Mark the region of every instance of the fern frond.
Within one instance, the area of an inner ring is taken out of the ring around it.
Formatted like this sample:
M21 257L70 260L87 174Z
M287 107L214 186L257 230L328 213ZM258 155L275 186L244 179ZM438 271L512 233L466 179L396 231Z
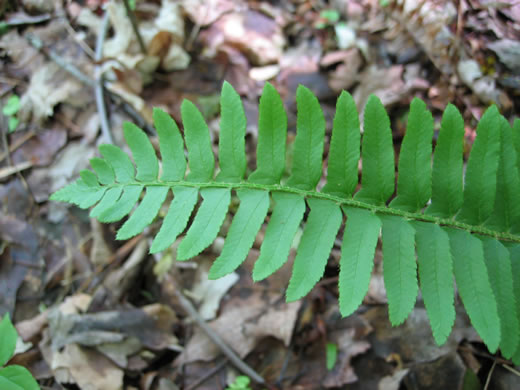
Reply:
M124 124L124 137L132 153L133 161L118 146L100 145L101 157L91 159L92 171L82 171L78 180L53 194L51 199L75 204L82 208L93 207L90 215L104 222L115 222L131 214L117 233L117 239L126 239L141 233L155 218L171 192L173 199L151 246L151 253L165 250L187 229L177 249L177 260L186 260L198 255L214 241L226 216L233 193L238 196L239 206L233 217L221 253L210 270L210 278L219 278L235 270L245 259L268 213L269 220L253 272L253 280L263 280L286 263L296 233L302 224L307 206L310 211L304 225L287 292L287 300L296 300L306 295L322 277L330 254L345 217L346 223L342 239L339 278L339 305L342 315L349 315L357 309L368 289L378 237L382 231L383 269L391 322L396 325L406 320L415 303L420 286L436 343L443 344L450 333L455 319L453 275L464 305L475 328L491 351L501 348L505 356L520 362L520 205L516 198L520 188L520 120L511 127L494 106L486 111L477 127L477 135L463 180L463 149L464 125L461 115L452 104L446 108L431 164L433 125L432 115L420 99L412 100L406 133L401 146L397 177L397 196L392 200L395 188L394 148L388 115L378 97L370 96L364 111L363 136L360 131L359 116L352 96L344 91L337 102L327 166L326 183L321 192L315 189L322 178L325 121L319 102L310 90L302 86L297 89L297 131L294 146L292 170L287 181L282 180L286 162L287 117L281 98L273 86L266 82L260 101L256 170L246 177L245 133L246 119L240 97L229 83L224 83L221 98L221 116L217 161L214 156L208 126L194 104L186 100L181 107L184 138L171 117L159 109L154 110L153 117L159 140L161 167L156 152L144 132L131 123ZM357 191L359 159L362 163L361 189ZM200 195L202 202L192 217Z
M375 95L371 95L366 105L364 113L364 130L362 144L363 161L362 170L362 189L355 194L354 199L366 203L378 205L384 205L387 200L391 197L394 191L395 182L394 163L394 152L392 140L392 135L390 127L390 121L382 103Z
M341 257L340 260L339 283L339 304L341 313L345 316L352 314L358 307L361 303L369 288L370 278L373 266L373 259L381 227L381 222L379 217L374 213L368 210L354 208L352 207L343 207L343 211L347 216L347 221L344 232Z
M432 174L432 196L431 203L425 211L425 213L444 218L452 218L459 210L463 201L463 162L464 124L463 119L456 107L449 103L443 114L440 130L434 154L434 158Z
M466 172L462 207L455 219L473 225L480 225L484 223L493 211L496 192L496 175L498 166L500 145L500 130L501 124L500 115L496 106L493 106L486 110L479 123L477 129L477 136L473 145L467 166Z
M516 304L513 288L513 284L512 269L510 255L507 249L497 240L486 237L481 239L483 243L484 253L484 257L492 289L496 298L497 308L500 317L501 333L500 348L503 355L507 358L511 358L518 347L519 339L519 335L518 331L519 327Z
M416 265L414 249L415 231L408 221L400 217L394 216L382 216L383 273L388 300L390 321L395 325L402 323L413 309L416 299L418 291Z
M495 352L499 344L501 335L500 328L500 320L498 316L496 300L490 283L484 259L484 253L482 241L465 230L447 229L450 240L450 246L453 259L453 267L455 278L460 296L473 325L491 352Z
M256 282L262 280L269 276L281 267L287 260L293 239L303 218L305 210L305 202L304 197L296 194L280 192L273 192L272 196L274 203L274 208L269 221L261 248L259 257L257 260L253 269L253 278Z
M450 248L449 236L439 225L417 221L413 223L416 233L416 239L417 257L422 296L430 319L433 335L438 344L443 344L446 340L451 332L455 319L453 273L452 258Z

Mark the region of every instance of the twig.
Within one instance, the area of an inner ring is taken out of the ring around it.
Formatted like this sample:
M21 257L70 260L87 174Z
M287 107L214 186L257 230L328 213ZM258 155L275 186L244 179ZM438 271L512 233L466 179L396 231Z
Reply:
M142 54L146 55L147 53L146 48L143 41L137 26L137 20L135 16L135 14L131 9L128 0L123 0L123 3L125 7L127 14L132 26L132 28L136 37L141 50Z
M25 161L15 165L9 165L8 167L0 169L0 180L4 179L9 176L15 174L32 167L33 165L34 164L30 161Z
M67 62L52 50L44 50L43 42L37 37L31 34L26 34L25 37L31 45L40 51L44 52L47 56L59 66L73 76L91 88L95 88L96 81L90 77L86 75L74 65ZM122 102L122 108L138 125L151 134L155 134L155 131L137 111L119 95L113 91L107 89L110 95Z
M200 377L194 382L192 384L185 388L185 390L193 390L214 375L219 371L227 364L228 360L229 359L223 359L222 361L217 364L217 365Z
M15 151L27 141L31 138L36 135L34 131L32 130L31 130L27 132L21 137L12 142L12 144L8 146L5 151L0 154L0 162L4 160L8 155L8 153L12 153Z
M67 62L53 51L48 49L46 52L47 56L59 66L83 83L94 88L95 84L94 80L87 76L76 67L72 64ZM29 43L39 51L43 51L44 47L43 43L38 37L28 32L25 36Z
M496 360L494 361L489 373L488 374L485 385L483 390L488 390L488 387L494 370L496 366Z
M279 386L280 388L285 378L285 374L290 361L293 344L293 338L291 338L291 341L286 351L285 357L279 374L277 379L276 380L275 385Z
M63 24L68 33L72 38L83 50L91 59L94 59L95 55L95 54L90 47L83 40L78 38L76 32L67 20L67 22Z
M110 129L106 109L104 97L104 83L100 65L96 65L95 69L96 75L95 97L97 109L100 116L101 131L107 143L113 144L114 142ZM100 63L103 53L103 46L109 23L109 16L107 12L105 12L102 23L99 30L96 43L95 56L96 63Z
M238 370L251 378L251 379L260 384L265 384L265 380L240 358L204 320L191 303L182 293L175 289L175 294L183 308L187 311L189 315L203 330L212 341L219 347L222 352Z
M24 162L14 165L11 156L7 138L6 127L0 124L0 131L2 144L5 149L5 158L7 158L7 167L2 169L0 174L0 178L2 179L14 173L15 173L22 185L30 196L31 202L29 209L30 212L35 203L35 199L33 194L27 182L24 177L21 173L22 170L32 167L33 163L29 161Z
M199 33L201 28L200 24L197 23L193 28L191 31L189 36L186 42L186 48L189 50L191 50L194 42ZM209 9L209 7L205 8L208 9Z
M14 17L10 17L5 23L8 27L14 27L26 25L37 24L48 21L53 17L48 13L32 16L24 15L18 18L14 14Z
M113 268L118 265L120 261L126 257L137 245L143 238L142 234L131 239L124 244L117 250L115 254L111 255L107 260L106 264L102 266L97 267L94 273L85 280L78 290L80 292L87 291L91 293L96 289L98 285L104 281L109 271Z
M520 378L520 372L506 364L501 364L502 366L503 367L511 372L517 376L519 376Z

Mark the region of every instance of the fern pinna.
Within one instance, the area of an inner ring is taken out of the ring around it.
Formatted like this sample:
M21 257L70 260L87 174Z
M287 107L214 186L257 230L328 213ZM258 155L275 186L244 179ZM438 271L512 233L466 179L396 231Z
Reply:
M433 119L424 102L417 98L412 101L405 135L400 150L396 197L387 203L395 191L394 151L389 118L379 98L371 95L365 107L363 137L354 100L349 93L343 91L337 102L327 167L326 184L319 192L316 188L322 175L325 122L318 100L309 89L301 85L297 91L297 132L294 144L292 170L287 180L282 179L286 162L287 118L282 100L274 87L267 83L260 100L256 170L246 177L245 131L246 119L240 97L229 83L224 83L221 98L221 115L217 175L208 126L196 106L186 99L181 106L184 140L174 120L163 111L155 108L154 115L162 160L161 169L154 149L144 132L131 123L124 124L124 135L136 165L118 146L100 145L101 158L92 158L91 164L94 171L84 170L77 181L53 194L50 199L74 203L82 208L94 207L89 214L103 222L119 221L137 207L118 231L117 239L127 239L140 233L153 221L171 190L174 198L150 249L154 253L168 248L185 229L201 194L202 202L178 248L177 260L186 260L196 256L214 241L227 214L233 189L240 201L225 240L222 251L210 270L210 278L219 278L235 270L245 259L268 212L270 216L253 274L255 281L266 278L286 262L293 239L303 219L307 205L310 209L303 231L286 295L289 302L306 295L321 278L337 235L346 216L341 252L339 276L339 304L342 315L347 316L357 309L367 292L378 238L382 234L384 280L387 291L390 321L395 325L402 323L412 310L417 298L419 282L435 340L440 344L446 341L455 320L453 274L459 294L474 326L491 352L500 347L505 357L520 360L519 336L520 270L520 207L517 196L520 192L520 120L512 129L494 105L487 110L480 121L463 180L463 156L464 126L462 117L452 104L444 112L432 163ZM362 155L361 189L356 192L358 184L358 165ZM188 151L186 162L184 141Z

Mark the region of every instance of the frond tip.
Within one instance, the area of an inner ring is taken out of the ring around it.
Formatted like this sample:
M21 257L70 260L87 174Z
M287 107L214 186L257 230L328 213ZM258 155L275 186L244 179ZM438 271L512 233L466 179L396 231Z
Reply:
M320 192L315 189L322 176L325 122L318 100L310 90L302 86L297 89L297 125L292 170L288 179L284 180L287 127L287 117L281 98L273 86L266 83L260 102L256 170L246 178L245 132L246 119L240 97L229 83L224 83L221 99L221 116L217 164L214 156L208 127L196 106L187 100L181 105L184 139L173 118L156 108L153 117L159 140L161 171L157 154L145 133L133 124L124 124L124 137L132 153L134 162L118 146L100 145L101 157L91 159L92 171L81 171L79 179L53 194L50 199L72 203L84 209L94 206L89 214L103 222L115 222L131 214L118 232L117 239L126 239L141 233L158 215L169 194L173 194L173 199L151 246L151 253L165 250L188 228L178 247L178 260L186 260L196 256L209 246L218 235L234 193L240 203L227 234L222 252L210 270L210 278L218 278L234 271L245 259L265 219L269 218L259 256L253 270L253 280L263 280L286 263L295 236L304 218L306 207L310 209L297 250L287 294L287 300L300 299L312 289L323 275L330 252L346 217L342 238L339 278L339 307L342 315L349 315L357 309L368 289L378 237L382 233L383 267L391 322L395 325L404 322L413 308L420 286L435 340L441 345L448 338L455 319L453 275L465 307L474 326L491 351L500 347L505 355L520 363L520 278L520 207L516 197L520 189L520 120L512 128L494 106L486 111L477 128L477 135L463 182L463 119L453 104L446 108L431 164L433 119L424 102L416 98L412 101L407 130L401 146L398 168L397 195L392 199L395 188L394 150L389 118L379 98L371 96L365 109L362 138L355 102L348 92L342 92L337 103L327 167L326 184ZM358 165L362 158L361 190L354 193L358 184ZM200 194L203 203L196 210Z

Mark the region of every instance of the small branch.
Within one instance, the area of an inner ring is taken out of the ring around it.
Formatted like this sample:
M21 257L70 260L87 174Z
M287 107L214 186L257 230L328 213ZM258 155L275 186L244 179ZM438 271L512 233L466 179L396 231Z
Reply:
M31 45L48 56L51 60L74 77L86 85L92 88L96 87L96 81L90 77L86 75L74 65L66 61L53 51L51 50L44 50L44 46L42 41L39 38L32 34L26 34L25 37ZM137 111L119 95L116 93L107 89L111 96L122 102L122 108L132 119L135 122L141 127L151 134L155 134L155 131Z
M174 291L180 303L190 316L203 330L212 341L219 347L222 352L238 370L251 378L251 379L260 384L265 384L265 380L248 365L227 345L225 343L219 335L215 333L213 329L207 324L187 298L177 290Z
M18 164L9 166L5 168L0 168L0 180L2 180L14 174L16 174L24 170L31 168L34 164L30 161L25 161Z
M10 153L10 149L8 144L7 131L6 126L2 128L1 123L0 124L0 130L1 138L3 145L5 149L5 158L7 158L8 167L0 169L0 180L1 180L15 173L18 178L29 195L31 200L31 203L29 209L32 210L32 208L35 203L35 199L33 193L21 172L26 169L30 168L34 165L31 161L27 161L14 165ZM0 122L2 121L0 118Z
M52 16L48 13L37 15L31 16L23 14L21 15L18 13L10 17L4 23L9 27L15 27L27 25L37 24L45 22L51 20Z
M91 59L94 59L95 55L95 54L90 47L91 46L88 46L83 39L78 38L77 33L67 20L67 22L63 24L65 28L70 36L83 50Z
M86 75L74 65L66 61L58 55L52 50L46 50L45 52L47 56L59 66L80 81L85 84L91 87L94 87L95 83L93 79ZM26 33L25 37L31 45L35 48L40 51L44 51L44 44L38 37L30 33Z
M138 29L137 20L135 16L135 14L131 9L128 0L123 0L123 3L125 7L127 14L132 26L132 28L136 37L141 50L142 54L146 55L147 53L146 48L143 41L139 31Z
M96 65L95 68L96 78L95 93L95 97L97 109L100 116L100 122L101 130L106 142L113 144L114 142L110 129L104 97L104 86L103 75L101 71L101 65ZM97 41L96 40L95 59L96 63L99 64L103 55L103 46L109 23L109 17L107 12L105 12L102 23L98 32Z
M32 130L30 130L12 142L11 145L8 145L8 149L6 146L6 150L0 154L0 162L2 162L9 154L14 152L15 151L20 147L27 141L33 137L35 136L35 132Z
M496 366L496 361L495 359L487 377L486 382L484 388L484 390L488 390L489 384L493 373Z
M520 372L506 364L501 364L502 367L508 370L517 376L519 376L520 378Z

